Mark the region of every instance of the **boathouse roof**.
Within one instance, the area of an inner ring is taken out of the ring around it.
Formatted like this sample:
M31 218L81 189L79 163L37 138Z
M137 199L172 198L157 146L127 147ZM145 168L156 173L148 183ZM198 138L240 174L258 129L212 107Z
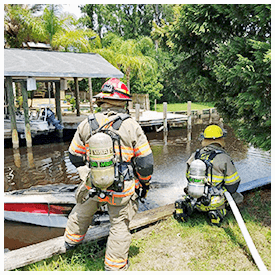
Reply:
M111 77L122 78L124 74L98 54L92 53L76 53L68 52L48 51L36 50L14 49L4 49L4 76L10 76L14 79L23 79L29 77L34 77L38 80L53 80L62 78L71 79L75 77L80 78L104 78Z

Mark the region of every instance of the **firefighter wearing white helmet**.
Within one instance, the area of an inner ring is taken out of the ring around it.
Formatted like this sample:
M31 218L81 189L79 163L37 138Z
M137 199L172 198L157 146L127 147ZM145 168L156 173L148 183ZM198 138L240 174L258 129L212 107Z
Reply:
M193 153L187 161L187 166L186 177L188 182L187 186L184 190L186 194L183 198L175 202L175 206L176 210L174 214L175 218L182 221L186 220L192 213L196 209L200 211L207 212L211 223L219 226L226 214L225 203L224 190L228 191L232 194L236 196L236 191L240 182L240 178L233 162L231 158L224 148L225 147L224 132L218 125L210 125L204 130L202 144L202 148Z
M128 252L131 241L131 236L128 225L138 210L138 198L145 198L149 189L150 180L153 172L153 155L147 139L139 124L127 114L126 103L132 100L129 91L125 84L118 79L112 78L103 84L101 92L95 96L97 105L101 107L101 112L91 115L79 125L69 148L69 156L72 163L76 166L82 181L76 192L76 205L69 216L65 233L65 247L69 249L82 242L95 213L103 204L107 204L111 226L107 243L105 258L105 270L127 270L129 265L128 258Z

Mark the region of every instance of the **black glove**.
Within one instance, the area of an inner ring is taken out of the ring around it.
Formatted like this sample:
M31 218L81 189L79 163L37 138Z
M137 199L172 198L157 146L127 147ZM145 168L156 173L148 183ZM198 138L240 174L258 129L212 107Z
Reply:
M150 182L146 183L141 183L142 187L138 188L140 189L139 196L141 198L146 198L147 194L149 190L149 188Z

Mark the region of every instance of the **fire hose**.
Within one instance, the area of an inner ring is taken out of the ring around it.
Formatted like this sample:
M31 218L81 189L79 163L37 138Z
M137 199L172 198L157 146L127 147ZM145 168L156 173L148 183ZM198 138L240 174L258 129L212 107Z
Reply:
M254 260L260 271L267 271L267 269L262 260L255 246L247 229L240 213L232 197L228 191L227 190L224 194L228 202L237 221L245 240L250 251Z

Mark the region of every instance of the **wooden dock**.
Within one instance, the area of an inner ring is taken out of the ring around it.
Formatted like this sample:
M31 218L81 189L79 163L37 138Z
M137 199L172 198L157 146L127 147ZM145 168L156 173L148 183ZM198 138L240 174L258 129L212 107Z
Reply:
M142 111L144 112L140 112L139 120L138 121L141 126L142 127L155 126L159 126L163 125L163 113L159 112L151 111ZM68 115L62 116L62 122L65 130L66 129L76 129L79 123L85 119L88 115L89 114L85 115L82 114L81 116L72 115ZM179 114L168 113L167 115L167 119L168 123L182 123L187 121L187 115ZM134 111L130 112L133 119L136 119L135 115Z
M159 112L147 110L141 110L137 109L130 109L130 115L143 127L155 127L157 131L162 129L168 126L177 127L181 127L189 123L191 128L191 118L196 120L199 123L202 119L209 118L209 122L211 123L213 115L218 116L216 109L214 108L199 110L182 111L174 112L167 112L167 108L165 112ZM78 126L84 119L88 117L89 113L87 112L82 112L78 117L76 113L68 112L63 112L62 119L62 123L65 130L76 130ZM4 129L4 139L10 139L12 136L10 129Z

